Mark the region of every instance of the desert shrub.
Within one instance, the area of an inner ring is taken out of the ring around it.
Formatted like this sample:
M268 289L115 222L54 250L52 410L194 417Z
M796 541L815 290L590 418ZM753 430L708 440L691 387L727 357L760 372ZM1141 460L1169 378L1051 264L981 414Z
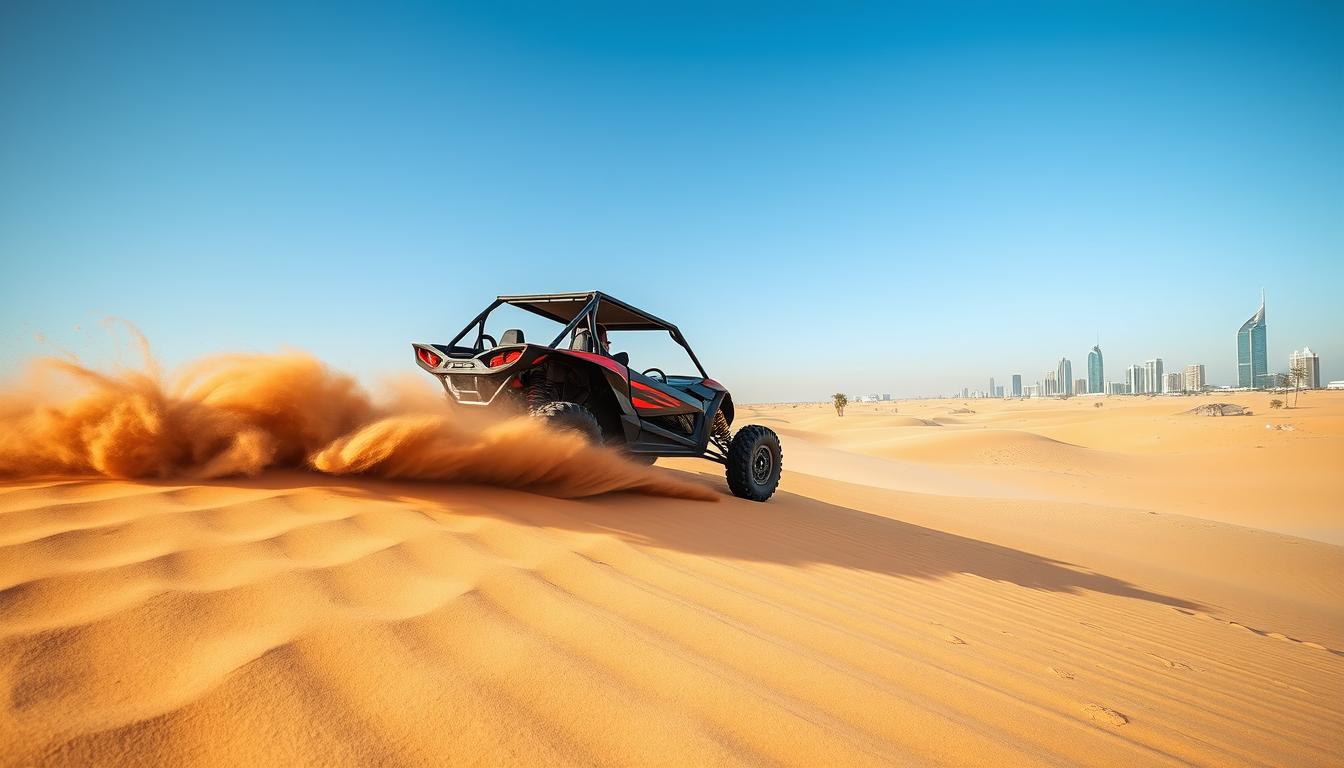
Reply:
M1270 402L1270 407L1273 409L1283 408L1284 402L1280 399L1272 399Z
M1094 405L1095 408L1099 408L1103 406L1103 402L1095 402Z

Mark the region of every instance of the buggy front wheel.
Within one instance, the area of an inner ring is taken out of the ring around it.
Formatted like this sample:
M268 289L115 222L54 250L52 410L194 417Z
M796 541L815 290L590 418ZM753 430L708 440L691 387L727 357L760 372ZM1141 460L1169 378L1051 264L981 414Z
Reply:
M777 435L767 427L756 425L748 425L737 431L730 442L726 464L726 475L729 488L735 496L755 501L765 501L776 491L782 468L782 450Z

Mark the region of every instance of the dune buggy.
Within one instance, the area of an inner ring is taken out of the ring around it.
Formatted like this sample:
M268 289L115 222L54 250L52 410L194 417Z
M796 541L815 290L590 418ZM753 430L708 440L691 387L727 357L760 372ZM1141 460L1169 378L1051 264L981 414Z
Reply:
M633 461L649 464L659 457L701 457L725 465L728 486L735 496L763 502L776 491L783 463L779 437L767 427L749 424L733 432L734 404L727 389L708 375L675 325L598 291L498 297L446 344L413 343L417 364L439 379L451 400L462 406L526 410L555 428L576 431L591 441L621 450ZM695 372L671 374L658 367L631 368L629 352L610 352L611 336L623 336L637 347L642 334L652 334L681 348ZM497 309L521 316L535 326L539 318L546 336L559 327L548 343L532 343L521 326L498 330Z

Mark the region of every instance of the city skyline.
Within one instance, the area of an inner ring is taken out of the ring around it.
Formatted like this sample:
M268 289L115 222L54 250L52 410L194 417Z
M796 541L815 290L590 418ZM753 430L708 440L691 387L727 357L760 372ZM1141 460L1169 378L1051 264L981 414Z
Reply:
M990 375L988 390L965 387L949 396L955 398L1050 396L1089 394L1157 394L1198 391L1207 388L1244 388L1239 383L1221 384L1208 382L1205 362L1191 362L1179 365L1177 370L1167 370L1161 355L1126 366L1122 380L1107 379L1104 374L1104 353L1098 342L1088 351L1087 378L1071 378L1071 359L1066 356L1057 361L1054 369L1045 371L1033 382L1016 373L1010 375L1011 386L997 385L998 376ZM1292 349L1285 367L1279 372L1266 360L1267 373L1260 374L1261 380L1254 388L1273 388L1291 385L1290 371L1300 362L1305 371L1303 388L1323 388L1320 358L1307 345L1302 350ZM1238 330L1236 343L1239 363L1242 358L1243 339L1249 335L1248 327L1259 334L1254 348L1265 351L1264 340L1268 332L1264 295L1255 314ZM922 394L915 397L949 397L945 394Z
M1035 382L1042 395L1077 394L1078 382L1087 382L1086 394L1112 393L1113 385L1122 384L1129 394L1162 394L1179 385L1179 391L1193 391L1207 386L1245 388L1247 379L1256 381L1248 388L1271 388L1282 385L1294 365L1300 360L1308 371L1308 380L1314 382L1313 388L1320 388L1322 379L1320 357L1305 345L1303 350L1292 349L1283 368L1276 369L1268 352L1266 298L1262 288L1258 309L1236 332L1237 380L1229 384L1208 382L1205 362L1195 361L1181 364L1177 371L1167 371L1162 356L1149 358L1126 366L1121 380L1107 379L1104 374L1103 352L1099 341L1088 352L1088 378L1075 380L1072 393L1063 382L1065 371L1070 361L1065 357L1058 362L1053 377L1049 371Z

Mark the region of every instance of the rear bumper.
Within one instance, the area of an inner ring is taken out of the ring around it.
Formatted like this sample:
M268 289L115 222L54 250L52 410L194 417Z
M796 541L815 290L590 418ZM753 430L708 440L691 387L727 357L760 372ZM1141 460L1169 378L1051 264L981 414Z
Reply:
M440 380L447 394L455 401L464 405L487 406L497 402L508 389L522 387L517 375L539 363L552 349L529 344L498 347L470 356L460 355L450 356L450 352L441 346L417 343L412 346L417 350L417 364ZM422 349L430 350L439 361L437 365L429 365L418 353Z
M486 406L493 404L505 392L514 376L502 374L436 374L447 394L456 402L463 405Z

